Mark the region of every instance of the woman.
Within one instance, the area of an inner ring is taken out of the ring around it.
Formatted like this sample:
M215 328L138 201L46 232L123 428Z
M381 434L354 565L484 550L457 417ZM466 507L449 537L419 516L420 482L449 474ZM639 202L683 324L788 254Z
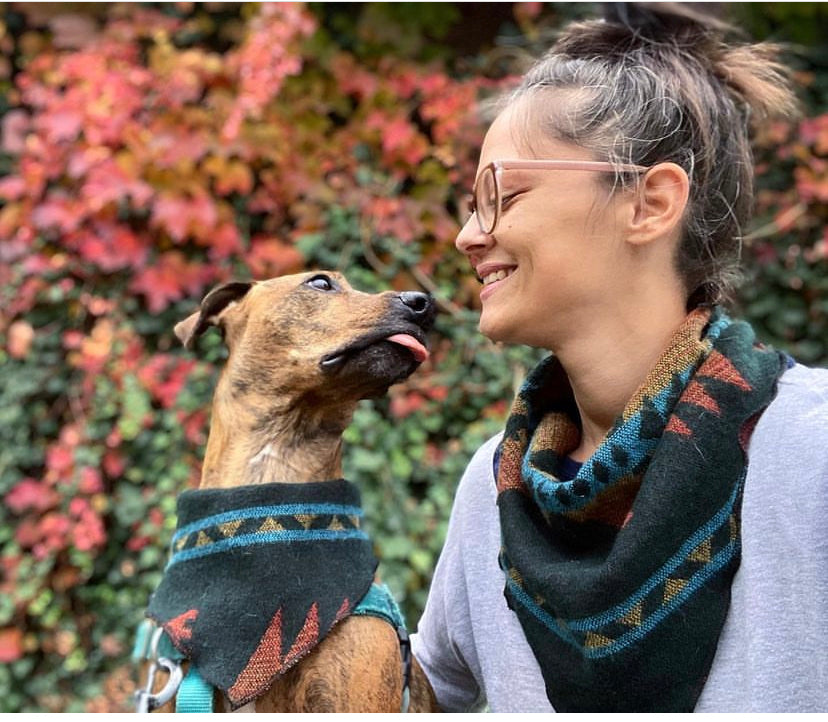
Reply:
M722 310L737 275L740 233L750 214L753 172L747 123L795 107L783 72L766 46L725 46L718 31L688 17L640 11L626 22L588 22L568 27L549 54L532 69L495 119L483 142L471 216L455 241L482 283L480 330L496 342L529 344L554 353L529 374L513 405L505 432L479 449L459 485L447 538L413 647L444 710L469 710L488 704L493 711L814 711L828 708L828 669L822 638L828 625L828 555L823 519L828 518L828 372L804 368L785 355L756 344L749 325L731 320Z

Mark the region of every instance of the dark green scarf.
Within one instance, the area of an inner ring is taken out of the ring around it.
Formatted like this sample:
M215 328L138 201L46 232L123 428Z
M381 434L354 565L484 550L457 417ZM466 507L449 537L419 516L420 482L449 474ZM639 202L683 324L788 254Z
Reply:
M340 620L351 614L370 589L377 564L370 539L361 528L362 514L358 489L346 479L298 484L277 483L221 489L190 490L178 496L178 526L172 542L172 554L161 583L151 599L146 615L162 626L177 649L196 666L203 679L226 693L234 709L259 696L278 678L310 652Z
M748 324L732 321L716 310L692 311L663 355L596 452L569 482L555 477L560 461L579 444L578 417L570 386L558 361L550 356L531 372L514 403L501 446L497 485L502 534L501 566L506 574L506 597L521 623L543 673L548 698L556 711L692 711L706 680L729 605L731 583L740 559L740 506L749 438L756 421L775 395L777 380L786 367L784 355L758 347Z

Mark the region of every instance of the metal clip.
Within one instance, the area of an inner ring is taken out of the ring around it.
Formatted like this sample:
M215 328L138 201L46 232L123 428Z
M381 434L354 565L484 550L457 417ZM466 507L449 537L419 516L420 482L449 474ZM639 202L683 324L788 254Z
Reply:
M176 694L183 680L183 672L179 663L164 657L158 657L158 646L164 631L162 627L154 629L150 640L148 652L146 656L150 661L147 674L147 682L144 688L136 691L134 696L137 713L147 713L169 702ZM167 683L161 691L156 694L152 692L155 681L155 676L160 666L167 674L168 678Z
M162 656L156 661L152 661L149 667L146 687L135 692L136 713L148 713L172 700L177 692L183 679L183 671L179 664ZM168 675L168 679L163 689L155 695L152 691L156 673L160 666Z

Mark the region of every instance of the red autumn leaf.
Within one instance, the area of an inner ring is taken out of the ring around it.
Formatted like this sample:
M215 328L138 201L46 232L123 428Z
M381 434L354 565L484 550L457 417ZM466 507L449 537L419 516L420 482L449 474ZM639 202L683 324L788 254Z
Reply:
M92 467L83 467L80 471L80 479L78 485L78 489L81 493L90 495L103 492L104 489L100 471Z
M213 200L208 197L206 193L201 193L192 198L168 193L159 195L153 204L152 217L152 224L165 230L174 241L182 242L190 233L202 238L208 238L210 234L215 228L218 218L217 210Z
M231 161L222 164L221 172L215 175L215 190L217 194L224 196L235 192L243 195L247 195L251 192L254 182L252 173L248 165L237 161Z
M74 454L71 448L59 443L57 443L50 446L46 453L46 464L48 469L55 472L60 475L71 469L74 463Z
M19 320L12 323L7 330L7 344L6 348L9 355L13 358L22 359L27 356L31 348L32 343L35 337L35 331L29 323L23 320Z
M138 237L128 226L107 222L95 223L92 228L85 228L66 238L66 245L78 252L81 258L96 265L101 270L109 272L126 268L139 268L145 265L148 253L149 242Z
M26 195L27 189L25 181L19 176L10 175L0 179L0 199L7 201L11 201L18 200Z
M195 263L188 263L183 255L175 250L161 255L155 264L142 270L136 274L130 286L131 290L145 296L150 311L156 313L166 308L171 302L182 299L186 293L192 296L199 295L206 284L215 278L215 269Z
M106 541L106 531L100 516L90 508L85 510L81 513L79 521L75 524L72 530L72 538L75 548L81 551L91 551L104 545Z
M116 451L109 450L103 455L102 466L105 472L110 478L115 479L119 478L123 473L126 468L126 462L123 456Z
M227 223L222 223L216 228L201 238L201 245L209 245L209 254L212 261L220 261L228 258L242 251L242 243L240 235L235 225L229 222Z
M195 445L203 445L207 439L207 412L204 410L199 410L189 415L179 414L178 417L184 431L185 437L191 443Z
M81 112L69 109L63 109L38 116L34 123L35 129L44 133L48 142L56 144L74 140L82 130L84 123L84 119Z
M16 484L5 497L5 502L9 509L18 514L31 509L40 512L53 508L59 499L58 494L47 485L30 478L26 478Z
M115 204L129 199L134 207L143 209L154 195L152 187L142 180L130 177L128 173L115 160L110 158L91 167L81 188L81 196L85 201L86 206L93 212L98 212L109 204Z
M81 203L58 193L52 193L44 202L35 207L32 213L32 220L36 228L44 230L55 228L63 233L68 233L77 229L86 215L86 211Z
M23 637L23 632L19 628L13 627L0 628L0 663L8 664L21 658L24 654Z
M251 243L251 249L246 256L245 260L253 276L260 279L273 277L296 271L301 268L304 261L303 257L294 246L273 238L255 238Z
M28 114L24 110L18 109L11 109L5 113L2 119L0 127L0 147L5 152L11 155L18 155L25 151L25 140L30 128L30 119Z
M162 194L153 202L152 219L153 225L163 228L174 240L181 242L186 237L189 227L189 203L185 198L168 194Z

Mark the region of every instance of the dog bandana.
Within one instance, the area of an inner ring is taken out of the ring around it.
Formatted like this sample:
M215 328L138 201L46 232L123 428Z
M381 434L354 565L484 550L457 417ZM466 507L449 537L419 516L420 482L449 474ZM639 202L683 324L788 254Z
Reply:
M191 490L178 496L178 526L172 541L171 557L161 583L151 599L146 615L162 626L176 648L195 665L204 680L225 692L234 709L256 698L319 643L337 622L349 615L370 590L377 564L370 540L361 527L363 515L357 487L344 480L296 484L269 484L220 489Z
M558 361L550 356L532 371L515 400L500 449L497 483L502 535L500 564L506 575L506 596L540 665L550 702L557 711L692 711L705 682L729 605L731 583L740 560L740 510L749 438L760 415L773 398L788 357L755 345L752 328L709 309L692 311L596 452L569 482L555 478L562 459L579 444L578 414L568 381Z

